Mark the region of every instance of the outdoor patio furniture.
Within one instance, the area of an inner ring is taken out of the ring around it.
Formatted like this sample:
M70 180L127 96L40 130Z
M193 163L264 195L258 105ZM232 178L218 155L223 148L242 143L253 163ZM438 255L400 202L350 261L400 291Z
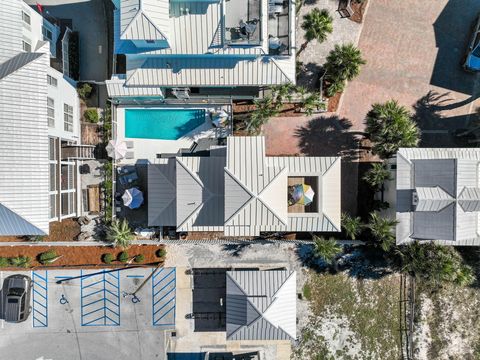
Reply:
M134 152L130 151L129 151L127 153L126 151L125 158L126 159L134 159Z
M88 207L88 211L91 213L99 213L100 211L100 186L98 185L88 185L87 188L87 194L88 202L87 200Z
M131 209L136 209L140 207L143 203L144 201L144 197L142 191L135 187L129 189L127 189L122 196L123 205Z
M125 185L123 186L131 184L135 181L138 180L138 175L136 171L125 174L123 174L119 176L119 180L120 184Z
M106 148L108 156L114 159L121 159L125 157L127 152L127 146L125 142L118 139L114 139L116 140L110 140Z
M134 146L134 142L132 141L126 141L125 144L126 142L127 149L132 149Z

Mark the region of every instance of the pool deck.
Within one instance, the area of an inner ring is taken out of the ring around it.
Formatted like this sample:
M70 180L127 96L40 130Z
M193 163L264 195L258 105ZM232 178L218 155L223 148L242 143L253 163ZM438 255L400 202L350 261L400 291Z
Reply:
M117 106L115 113L115 121L114 130L116 138L126 141L133 142L133 148L129 150L133 153L133 158L129 159L122 159L117 161L117 165L131 165L139 163L143 164L148 163L155 163L157 160L157 154L174 154L183 148L190 148L194 141L203 138L218 138L225 137L231 134L231 125L226 128L215 128L210 119L184 136L176 140L151 139L129 138L125 136L125 109L191 109L222 110L230 114L230 119L232 113L230 105L210 106L195 105L190 107L166 106L145 107L141 106L137 107L133 106Z

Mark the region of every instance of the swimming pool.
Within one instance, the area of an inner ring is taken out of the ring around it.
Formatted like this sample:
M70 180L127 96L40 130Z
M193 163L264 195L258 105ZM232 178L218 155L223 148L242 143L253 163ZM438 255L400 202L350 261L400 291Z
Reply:
M173 140L177 140L205 122L205 110L201 109L125 109L125 138L131 138L154 139Z

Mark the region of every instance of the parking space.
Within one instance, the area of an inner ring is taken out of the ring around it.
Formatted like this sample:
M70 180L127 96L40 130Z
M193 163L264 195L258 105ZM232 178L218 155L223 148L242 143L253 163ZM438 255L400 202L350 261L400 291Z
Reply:
M17 324L1 322L0 331L0 347L2 351L10 354L9 359L34 359L43 357L47 359L86 359L103 358L98 354L112 351L116 354L122 354L120 358L153 359L163 359L165 355L165 330L174 329L175 324L176 292L176 273L174 268L161 268L152 276L152 268L133 268L126 270L61 270L22 272L32 278L31 314L27 321ZM1 279L5 278L12 273L2 272ZM135 296L130 295L135 292Z

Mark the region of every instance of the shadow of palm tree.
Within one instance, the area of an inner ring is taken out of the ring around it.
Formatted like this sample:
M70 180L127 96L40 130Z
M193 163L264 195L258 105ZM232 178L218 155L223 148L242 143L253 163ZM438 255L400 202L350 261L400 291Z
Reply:
M359 133L349 131L352 125L349 120L334 115L329 117L320 116L311 120L305 125L295 130L295 135L298 139L298 145L302 153L308 156L342 156L341 173L342 171L341 184L342 188L341 197L342 210L351 214L357 214L358 165L357 161L360 157L359 141L358 137Z
M313 63L309 63L302 66L302 71L298 71L297 81L297 85L305 88L310 91L318 91L320 83L319 82L319 78L322 71L322 67L317 64ZM307 45L308 47L313 45Z
M299 147L302 153L309 156L341 156L343 160L357 160L359 157L358 147L359 143L355 133L347 131L353 126L349 120L334 115L329 117L320 116L311 120L304 126L300 127L295 130L295 135L299 140Z

